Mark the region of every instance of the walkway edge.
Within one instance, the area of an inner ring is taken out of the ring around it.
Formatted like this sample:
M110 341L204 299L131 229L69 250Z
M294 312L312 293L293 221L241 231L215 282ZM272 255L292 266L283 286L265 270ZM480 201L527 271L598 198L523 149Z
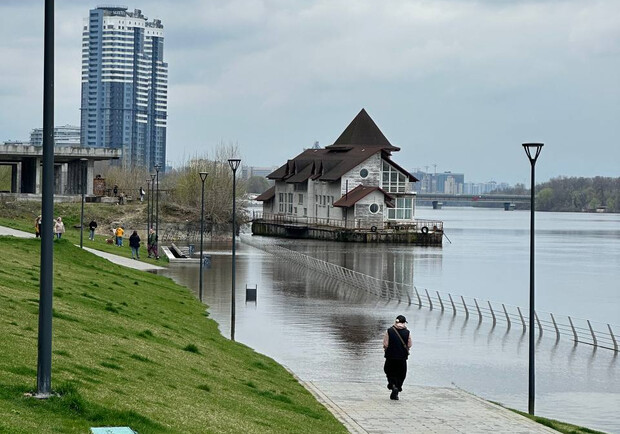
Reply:
M298 377L292 370L286 366L282 365L292 376L322 404L345 426L350 433L358 434L367 434L368 432L353 419L340 407L335 403L314 384L311 381L307 382Z

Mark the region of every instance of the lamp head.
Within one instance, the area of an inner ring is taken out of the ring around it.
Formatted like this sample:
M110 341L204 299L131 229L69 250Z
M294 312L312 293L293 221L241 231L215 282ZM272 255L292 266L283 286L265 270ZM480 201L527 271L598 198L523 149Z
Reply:
M239 159L228 159L229 166L230 166L233 172L236 172L241 160Z
M156 175L157 174L151 174L150 177L151 175L151 180L154 182Z
M208 175L208 172L199 172L200 177L202 182L206 182L205 181Z
M542 148L545 145L542 143L525 143L521 145L523 146L525 151L528 158L532 164L535 163L540 153Z
M156 164L154 167L154 169L157 171L155 172L159 172L159 171L161 167L159 164Z

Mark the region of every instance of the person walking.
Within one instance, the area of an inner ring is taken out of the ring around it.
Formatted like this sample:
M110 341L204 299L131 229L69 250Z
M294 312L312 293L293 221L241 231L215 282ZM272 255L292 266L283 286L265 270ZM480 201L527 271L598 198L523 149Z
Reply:
M140 202L144 202L143 201L145 195L145 192L143 188L141 187L140 186L139 192L140 198Z
M115 232L117 247L122 247L123 245L124 228L123 227L119 225L116 230Z
M95 231L97 227L97 223L93 218L89 224L89 230L90 230L89 234L89 238L90 240L94 241L95 237Z
M402 385L406 377L407 371L407 361L412 343L411 335L406 325L408 320L402 315L398 315L393 326L387 329L383 338L383 344L385 361L384 368L388 383L387 387L391 390L390 399L395 400L399 399L399 394L402 390Z
M157 259L159 259L157 242L158 242L156 234L153 228L152 227L149 231L148 240L148 257L150 258L154 256Z
M65 233L65 227L63 222L62 221L61 217L58 217L55 222L54 227L54 231L56 235L57 239L60 239L63 233Z
M40 215L36 217L34 223L35 233L35 237L38 238L41 236L41 215Z
M141 240L136 230L135 232L135 229L129 239L129 243L131 250L132 259L140 259L139 256L139 252L140 242Z

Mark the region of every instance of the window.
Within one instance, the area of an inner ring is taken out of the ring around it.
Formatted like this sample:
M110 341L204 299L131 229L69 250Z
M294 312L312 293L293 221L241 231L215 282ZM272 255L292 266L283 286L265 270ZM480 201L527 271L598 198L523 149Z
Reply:
M383 161L382 168L382 185L385 190L392 193L404 193L406 186L406 176L390 165L387 162Z
M389 209L388 212L388 219L397 220L412 220L413 199L410 197L405 197L403 198L397 198L396 201L395 208Z
M298 194L298 203L299 205L303 205L303 194Z
M362 178L366 178L368 175L368 170L364 168L360 170L360 177Z
M379 210L379 205L375 203L374 203L370 205L369 209L371 213L376 214Z

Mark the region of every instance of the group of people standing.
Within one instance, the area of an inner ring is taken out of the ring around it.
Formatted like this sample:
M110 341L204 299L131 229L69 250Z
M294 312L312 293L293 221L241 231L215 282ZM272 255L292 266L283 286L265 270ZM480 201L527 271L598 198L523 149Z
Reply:
M155 257L155 259L159 259L157 244L157 237L153 228L150 228L147 238L147 250L148 258ZM129 245L131 249L132 259L140 259L139 255L139 251L141 244L141 239L136 230L134 230L129 238ZM116 247L123 247L123 239L125 231L123 226L118 226L114 231Z
M65 227L61 217L59 217L53 220L53 226L55 237L59 240L65 232ZM41 237L42 219L41 214L35 218L34 224L35 232L35 237L37 238Z
M153 257L159 259L158 249L157 242L158 244L157 236L154 229L150 228L147 238L147 253L149 258ZM129 244L132 254L132 259L140 259L139 252L141 244L141 240L136 230L134 230L129 238ZM124 226L120 225L113 230L114 244L118 247L122 247L125 231ZM54 235L59 240L65 232L65 225L60 216L53 221ZM95 233L98 225L95 219L92 219L89 224L89 240L95 241ZM35 237L39 238L41 234L42 219L40 214L34 220Z

